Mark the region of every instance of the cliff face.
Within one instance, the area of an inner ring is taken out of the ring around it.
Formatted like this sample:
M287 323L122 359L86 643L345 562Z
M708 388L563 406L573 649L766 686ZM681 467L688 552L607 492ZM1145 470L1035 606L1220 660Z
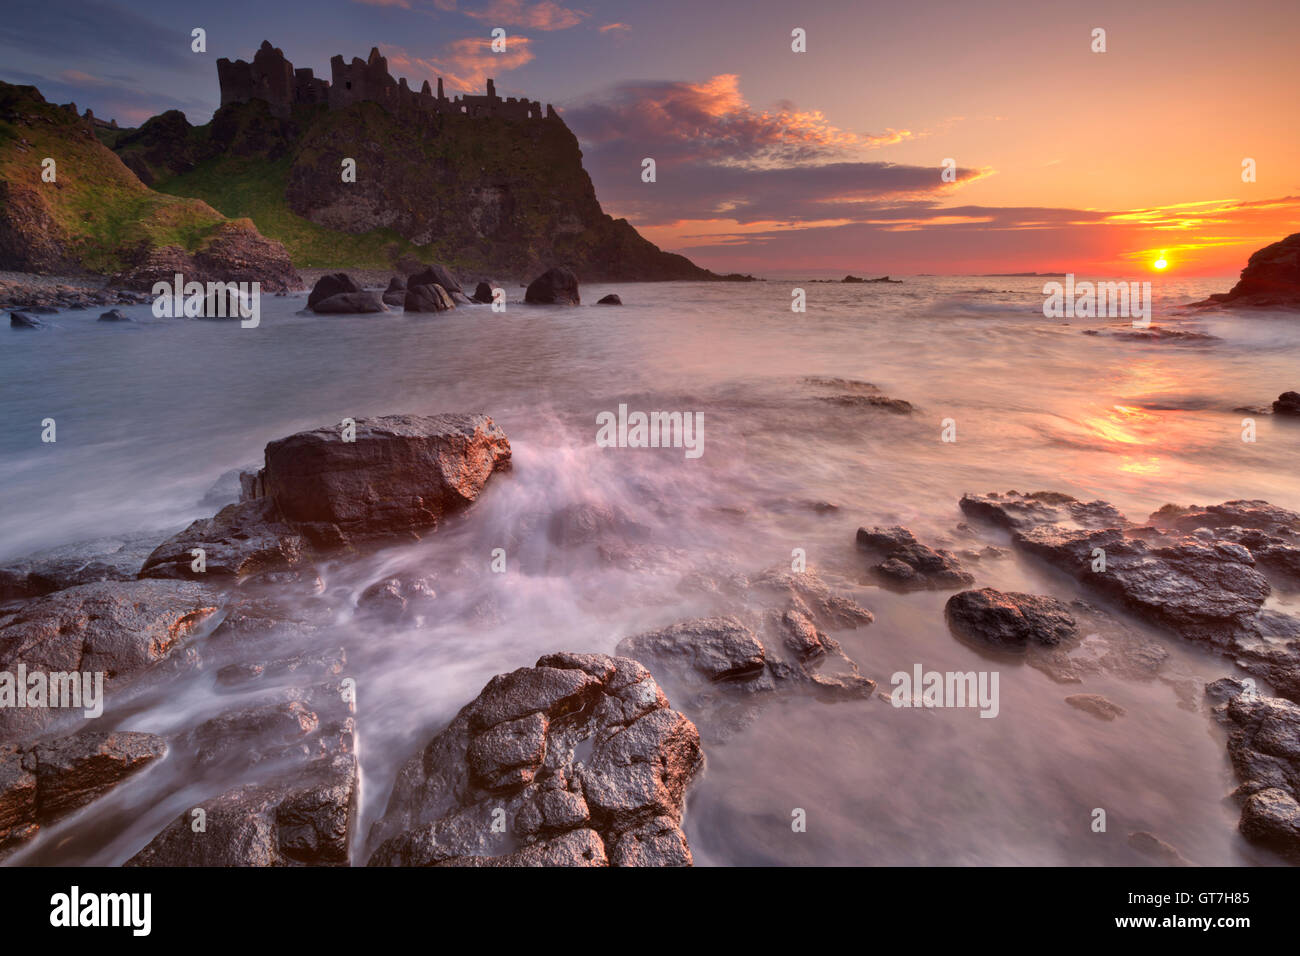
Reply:
M252 62L219 60L223 104L207 126L194 127L167 113L118 138L115 147L128 165L167 193L203 199L225 215L250 217L264 234L284 242L299 267L392 267L400 260L438 261L467 271L520 278L556 265L568 265L585 281L716 278L683 257L660 251L624 220L614 220L601 211L576 138L555 113L536 101L498 97L490 80L487 95L448 98L425 85L418 93L388 75L386 61L373 50L368 61L333 59L333 84L292 66L279 51L265 43ZM343 181L343 162L355 160L355 182Z
M1300 307L1300 233L1295 233L1252 254L1242 272L1239 280L1229 292L1211 295L1206 302L1262 307Z
M0 83L0 269L30 272L63 272L128 273L153 263L176 264L186 274L199 270L205 277L222 278L228 273L261 280L268 290L294 287L300 281L293 273L284 248L261 237L250 222L231 223L205 202L162 194L147 187L121 160L97 139L91 119L68 108L47 103L34 87ZM250 261L249 249L260 253Z

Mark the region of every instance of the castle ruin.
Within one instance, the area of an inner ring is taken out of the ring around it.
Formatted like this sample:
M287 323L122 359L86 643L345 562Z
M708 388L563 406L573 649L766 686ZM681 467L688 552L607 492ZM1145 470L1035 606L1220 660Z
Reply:
M255 99L267 101L274 116L287 119L295 106L325 104L332 110L344 108L356 102L375 102L397 115L428 114L452 114L516 120L553 119L559 118L548 103L544 111L539 101L497 96L493 79L488 79L486 95L445 96L442 77L437 78L436 94L426 79L419 92L410 89L405 78L394 80L388 71L388 61L373 47L367 61L355 58L348 64L340 54L331 58L331 81L315 77L311 68L295 69L280 50L264 40L251 62L221 58L217 62L222 107Z

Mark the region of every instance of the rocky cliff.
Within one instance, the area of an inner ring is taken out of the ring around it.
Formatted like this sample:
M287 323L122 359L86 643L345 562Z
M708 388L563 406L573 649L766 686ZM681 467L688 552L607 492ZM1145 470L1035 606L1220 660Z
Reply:
M96 137L93 118L66 107L47 103L36 88L0 83L0 269L30 272L87 272L131 274L164 265L196 278L261 280L268 292L300 285L284 247L261 236L250 222L230 222L204 201L162 194L151 189Z
M490 84L487 96L446 97L426 89L416 92L388 75L386 62L373 50L369 61L335 59L333 86L284 60L279 52L265 43L252 63L222 61L222 106L207 125L192 128L180 114L165 113L116 138L115 149L128 167L166 193L204 200L226 216L248 216L264 234L284 243L298 267L393 267L404 261L440 262L471 272L523 278L555 265L568 265L585 281L718 278L683 257L664 252L640 236L626 220L615 220L601 210L577 140L558 115L535 101L498 97ZM344 160L355 160L355 181L343 181Z
M1252 254L1238 281L1229 292L1211 295L1202 305L1223 304L1260 307L1285 307L1300 308L1300 233L1295 233Z

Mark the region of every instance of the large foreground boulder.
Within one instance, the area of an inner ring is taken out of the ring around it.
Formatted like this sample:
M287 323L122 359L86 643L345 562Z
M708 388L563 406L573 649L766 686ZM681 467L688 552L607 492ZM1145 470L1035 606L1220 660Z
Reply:
M549 270L532 281L526 289L525 302L531 304L580 305L578 279L572 271L563 267L557 267Z
M430 416L396 415L356 421L354 440L344 441L344 429L333 427L299 433L267 444L260 480L265 496L273 500L282 518L319 547L345 547L369 540L400 538L413 540L436 525L443 515L473 503L492 474L510 467L510 444L503 431L486 415L445 415Z
M219 607L213 591L192 582L142 580L94 583L72 587L31 601L16 611L0 617L0 672L14 673L21 664L28 674L103 674L106 692L121 680L165 658ZM82 716L79 708L0 707L0 741L16 739L40 729L59 716Z
M694 724L672 708L652 676L641 664L626 658L561 653L544 656L535 665L493 678L476 699L400 771L385 813L372 832L371 865L420 865L639 866L690 865L692 856L680 826L687 786L704 762Z

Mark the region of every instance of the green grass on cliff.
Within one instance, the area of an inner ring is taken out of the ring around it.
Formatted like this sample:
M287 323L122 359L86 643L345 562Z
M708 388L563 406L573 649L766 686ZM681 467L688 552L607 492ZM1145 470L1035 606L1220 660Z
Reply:
M112 272L123 268L140 246L176 245L193 252L223 218L215 209L202 201L161 194L148 189L71 112L43 102L28 89L0 83L0 145L0 179L30 198L50 219L71 256L89 271ZM56 181L42 181L42 162L47 157L55 160Z
M228 218L247 217L253 221L261 234L284 244L296 266L303 268L330 268L343 264L356 268L389 269L397 257L405 255L423 259L428 257L429 249L416 247L391 230L384 229L358 234L349 234L317 225L291 211L284 198L291 162L288 156L273 160L257 157L223 156L206 161L193 170L159 182L155 187L161 192L180 197L196 197Z

